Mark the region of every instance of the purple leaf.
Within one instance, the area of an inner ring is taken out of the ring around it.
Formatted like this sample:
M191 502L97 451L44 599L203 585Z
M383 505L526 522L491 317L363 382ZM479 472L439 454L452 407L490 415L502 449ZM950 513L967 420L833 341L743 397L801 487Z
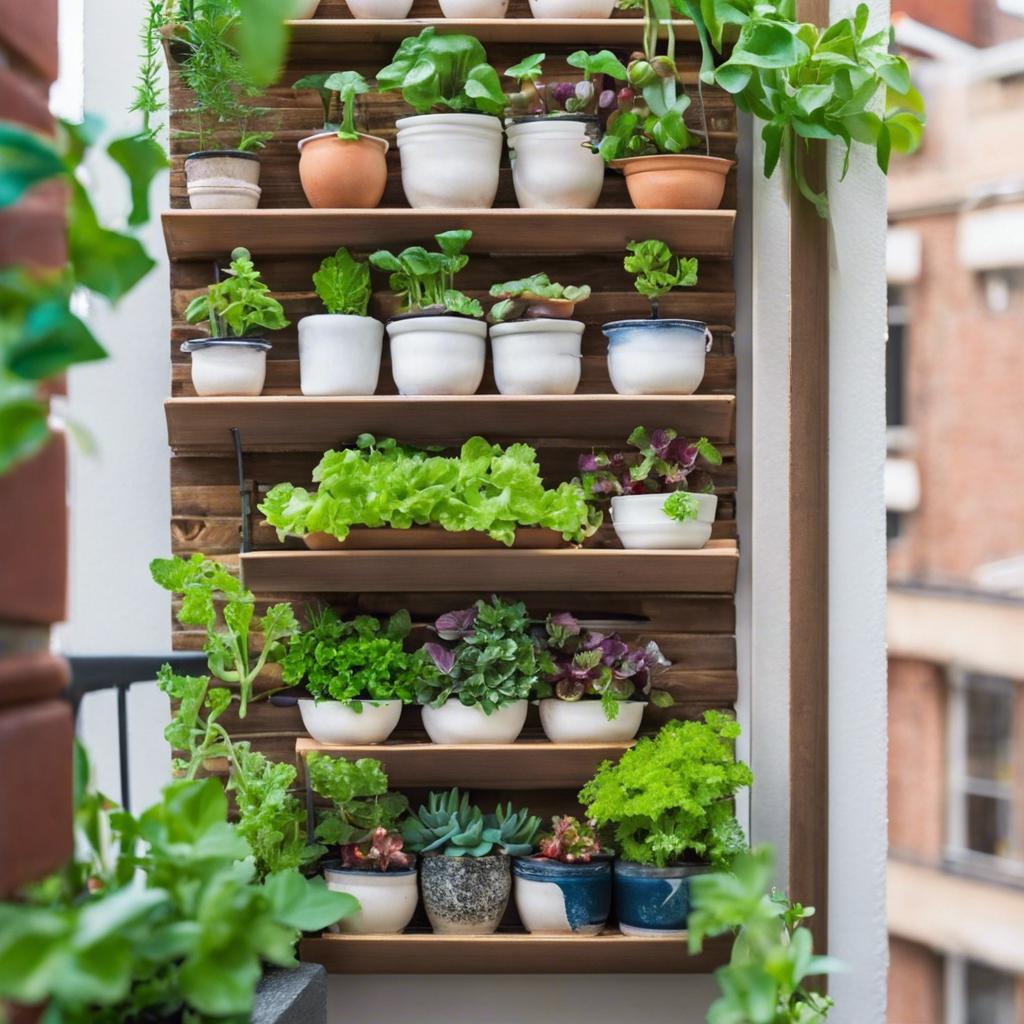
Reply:
M571 613L563 612L549 615L548 620L549 624L557 627L567 633L574 635L578 635L580 631L579 623Z
M550 95L559 105L564 105L566 101L575 95L575 83L569 82L555 82L548 85L548 91Z
M584 453L579 458L578 468L582 472L594 472L601 468L602 464L597 454L593 453Z
M451 640L459 639L472 635L477 612L475 606L470 608L449 612L442 615L435 621L435 630L442 639Z
M610 89L601 91L598 102L599 109L603 110L611 108L616 102L616 94L614 90Z
M455 653L437 643L426 643L423 648L434 663L439 672L445 675L449 675L454 667L455 661Z

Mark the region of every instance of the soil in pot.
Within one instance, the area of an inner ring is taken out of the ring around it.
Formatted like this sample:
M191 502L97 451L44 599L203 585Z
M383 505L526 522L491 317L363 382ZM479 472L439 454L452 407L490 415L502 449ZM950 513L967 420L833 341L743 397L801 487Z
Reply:
M690 877L710 871L707 865L685 864L660 868L617 859L614 864L614 901L620 929L624 935L647 936L678 936L685 932L690 909Z
M379 205L387 183L387 169L386 154L390 145L384 139L361 133L358 140L342 139L334 132L322 132L300 140L298 146L300 152L299 173L303 190L311 208L373 208Z
M600 700L565 701L557 698L546 698L539 701L540 719L545 734L551 742L567 744L580 743L627 743L635 737L640 727L646 703L641 701L621 701L617 703L617 713L614 719L608 720Z
M722 200L727 176L733 164L731 160L694 154L665 154L627 158L613 161L609 165L625 173L628 192L635 208L642 209L709 210L718 208Z
M512 867L516 908L525 928L533 934L569 934L581 936L596 935L604 928L610 910L612 885L612 864L609 858L595 858L588 863L570 864L539 857L515 858Z
M389 737L397 725L401 715L402 705L400 700L373 701L365 700L350 702L327 700L299 699L298 704L304 727L312 738L322 743L360 745L381 743ZM360 706L357 710L352 704Z
M387 323L393 379L401 395L470 395L476 392L483 378L486 356L486 324L479 320L449 315L396 317Z
M638 319L614 321L603 325L602 330L608 340L608 372L616 393L627 395L658 394L690 395L696 391L704 377L706 357L712 342L712 335L704 322L674 318L670 319Z
M489 716L478 705L468 706L463 704L455 697L436 708L426 705L422 706L422 720L424 728L433 743L458 745L473 744L507 744L514 743L524 727L528 709L528 700L520 700L494 711Z
M591 118L553 117L524 119L506 127L515 190L518 204L522 208L549 209L588 209L596 206L603 186L606 165L602 157L590 149L588 129L595 120Z
M449 857L442 854L423 856L421 864L421 883L424 906L435 934L486 935L495 931L506 909L511 889L511 878L508 855L496 854L478 858L468 857Z
M417 872L414 867L404 871L386 871L343 869L338 864L324 868L324 878L329 889L350 894L360 902L360 909L355 913L341 919L331 930L349 934L396 934L402 932L411 920L418 903Z
M194 388L198 396L256 396L262 392L266 370L266 354L271 348L270 343L258 338L206 338L183 342L179 350L191 354L191 375Z
M495 324L490 329L494 373L498 392L507 395L572 395L578 387L582 366L581 347L585 324L579 321L559 319L526 319Z
M384 325L372 317L338 314L319 314L302 318L298 324L298 334L300 369L300 387L303 394L309 396L349 396L372 395L377 389L383 344Z

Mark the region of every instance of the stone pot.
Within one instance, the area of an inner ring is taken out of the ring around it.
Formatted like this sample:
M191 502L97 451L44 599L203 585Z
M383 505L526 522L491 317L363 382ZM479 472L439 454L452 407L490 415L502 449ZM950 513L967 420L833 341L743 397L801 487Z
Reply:
M342 918L331 930L349 934L399 934L409 923L418 905L417 872L415 867L404 870L390 870L386 871L346 869L336 865L324 868L324 878L328 889L350 894L359 901L360 909L355 913Z
M528 700L520 700L487 714L478 705L468 706L463 704L456 698L451 698L437 708L425 704L422 708L422 720L424 728L433 743L462 745L467 744L507 744L514 743L524 727L528 709Z
M717 209L723 197L726 179L734 161L721 158L694 154L661 154L649 156L631 157L611 161L610 166L624 172L629 196L637 209L674 209L703 210Z
M704 377L706 356L714 339L704 322L674 319L636 319L615 321L602 325L602 331L608 339L608 368L611 382L617 393L629 395L650 395L665 394L690 395L696 391Z
M567 744L578 743L624 743L633 739L639 731L646 703L642 701L620 701L616 703L617 713L614 719L608 720L600 700L567 701L556 698L545 698L539 701L540 719L545 734L551 742Z
M304 396L346 396L373 395L377 388L383 344L384 325L372 317L341 314L319 314L302 318L298 324L298 337L300 368L300 387Z
M593 858L589 863L565 863L541 857L519 857L514 859L512 867L514 896L517 910L524 927L532 934L555 934L585 936L596 935L603 930L610 911L612 884L612 863L608 857Z
M502 853L481 857L450 857L443 854L423 856L421 863L421 886L424 906L433 929L438 934L485 935L495 931L506 909L511 889L510 858Z
M258 206L261 191L259 187L260 161L255 154L231 150L212 150L192 153L185 158L184 166L190 207L194 209L250 209Z
M298 704L304 727L313 739L328 744L364 745L381 743L387 739L398 724L403 704L398 699L381 701L363 700L348 702L329 700L317 701L299 698ZM354 709L353 704L358 705L360 710Z
M704 547L710 538L717 508L717 495L691 492L698 505L698 519L681 522L671 519L664 514L663 507L670 493L656 494L624 495L613 497L611 501L611 516L616 533L625 549L698 549Z
M493 324L490 329L494 376L498 390L503 395L571 395L577 390L581 374L581 345L585 324L580 321L542 318Z
M511 124L506 127L514 187L518 204L522 208L549 209L588 209L596 206L604 182L605 160L589 147L588 123L593 123L593 118L552 117L526 120Z
M271 344L260 338L210 338L190 340L182 343L179 350L191 354L191 373L193 386L198 396L256 396L262 392L266 370L266 354L271 348Z
M373 208L379 205L387 183L387 169L386 154L390 145L384 139L361 133L358 140L340 139L335 131L316 133L299 141L298 146L300 152L299 169L300 180L308 202L312 208Z
M487 327L484 321L452 315L396 317L387 324L393 379L401 395L472 395L479 389L485 368Z
M614 865L614 895L616 912L621 933L631 936L680 936L684 934L690 910L690 877L710 871L708 865L686 864L658 868L616 858Z

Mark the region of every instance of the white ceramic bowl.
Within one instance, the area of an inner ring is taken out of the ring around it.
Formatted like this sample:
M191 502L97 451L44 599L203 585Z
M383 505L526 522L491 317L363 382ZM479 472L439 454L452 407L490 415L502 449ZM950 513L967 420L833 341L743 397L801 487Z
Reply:
M581 374L581 345L585 324L579 321L556 319L535 319L493 324L490 329L494 373L498 391L506 395L566 395L575 393Z
M372 317L337 314L320 314L302 318L298 324L301 392L308 396L349 396L372 395L377 389L383 344L384 325Z
M392 20L400 20L406 18L411 8L413 0L347 0L347 4L352 15L357 19Z
M262 392L266 370L266 356L271 347L270 343L258 338L230 339L223 338L183 341L180 350L191 354L191 375L194 388L198 396L256 396Z
M539 701L540 719L545 734L552 742L565 744L582 743L618 743L627 742L635 737L640 727L646 703L641 701L621 701L617 703L617 716L609 721L599 700L564 701L556 698L546 698Z
M360 909L355 913L339 920L330 930L353 934L398 934L409 924L418 902L417 871L413 868L403 871L356 870L337 868L326 868L323 873L328 889L353 895L360 902Z
M453 316L439 315L392 320L386 327L390 342L391 365L394 382L402 395L470 395L476 392L483 378L486 356L486 324L482 321Z
M692 492L698 504L698 518L681 523L669 518L662 511L669 494L626 495L611 498L611 515L615 531L625 549L701 549L710 538L717 505L717 495Z
M442 13L445 18L457 20L476 19L498 19L506 17L509 0L439 0L439 5Z
M517 701L488 715L477 706L465 706L457 698L449 700L439 708L422 706L422 723L433 744L506 744L515 742L524 727L529 703L525 700Z
M300 699L298 703L304 727L314 739L322 743L359 745L380 743L386 740L397 725L401 714L402 704L401 700L373 701L364 700L351 702L360 706L362 710L357 711L346 702L327 700L317 702L311 699Z
M610 17L616 5L616 0L530 0L530 6L533 17L539 19L569 19L580 18L597 19Z

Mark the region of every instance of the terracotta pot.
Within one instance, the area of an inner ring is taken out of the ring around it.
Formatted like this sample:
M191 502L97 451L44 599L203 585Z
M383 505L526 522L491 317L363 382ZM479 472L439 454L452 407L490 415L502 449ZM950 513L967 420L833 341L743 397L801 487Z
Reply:
M300 140L298 146L300 151L299 172L303 190L312 208L374 208L380 203L387 181L387 141L361 132L358 140L340 139L335 132L323 132Z
M734 161L721 158L690 154L672 154L626 158L610 162L612 167L625 173L630 198L637 209L683 209L694 210L717 209L722 199L727 175Z

